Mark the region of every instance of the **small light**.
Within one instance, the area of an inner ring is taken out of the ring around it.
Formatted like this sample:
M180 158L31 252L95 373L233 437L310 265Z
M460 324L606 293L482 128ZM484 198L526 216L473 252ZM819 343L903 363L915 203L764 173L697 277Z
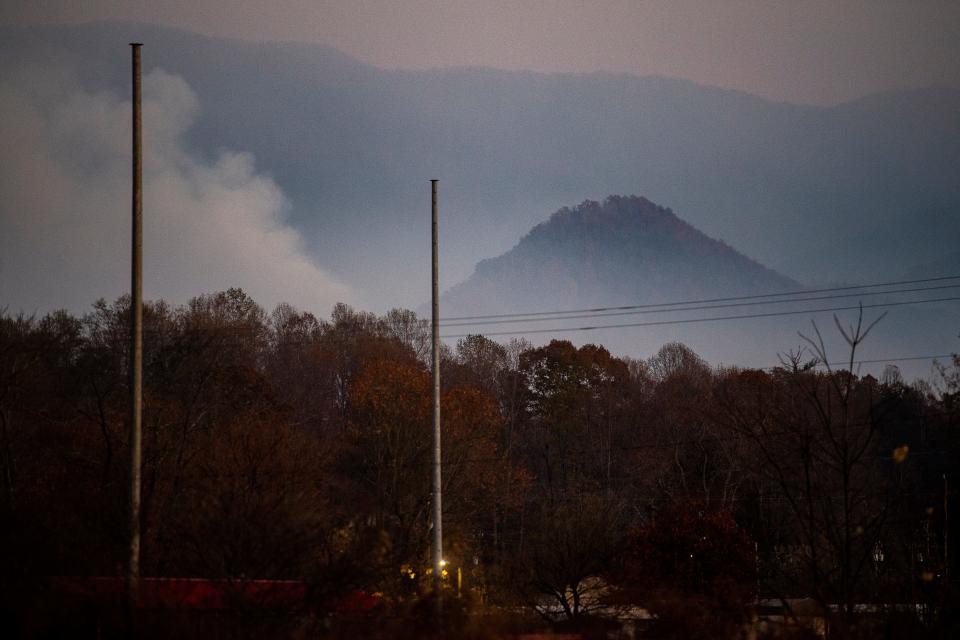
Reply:
M897 464L901 464L906 460L909 453L909 446L905 444L894 449L892 455L893 459Z

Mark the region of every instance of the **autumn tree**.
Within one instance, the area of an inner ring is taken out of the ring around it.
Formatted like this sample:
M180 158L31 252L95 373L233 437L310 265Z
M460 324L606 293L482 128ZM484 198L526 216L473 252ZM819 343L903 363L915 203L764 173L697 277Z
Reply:
M647 479L655 479L655 485L649 488L651 502L680 503L696 502L712 507L729 508L737 500L744 475L742 467L747 453L739 440L731 439L711 420L710 409L712 404L715 375L706 362L688 347L679 343L670 343L662 347L655 356L647 360L647 371L656 382L641 411L648 441L653 446L641 450L636 459L648 469Z
M392 550L391 561L398 570L402 563L418 560L427 540L430 489L428 467L431 438L430 419L430 381L427 372L420 365L379 359L369 364L354 381L351 390L354 414L349 427L351 452L345 460L344 473L354 477L359 492L356 504L366 516L369 523L388 536Z
M617 490L626 441L630 438L630 377L626 365L601 347L587 345L578 349L567 341L553 341L549 345L519 354L519 372L524 382L524 420L520 428L518 453L534 479L524 510L520 534L509 558L512 572L525 578L515 584L529 601L537 595L549 597L568 619L575 619L599 603L595 597L602 566L618 552L623 539L620 533L627 518L626 504Z

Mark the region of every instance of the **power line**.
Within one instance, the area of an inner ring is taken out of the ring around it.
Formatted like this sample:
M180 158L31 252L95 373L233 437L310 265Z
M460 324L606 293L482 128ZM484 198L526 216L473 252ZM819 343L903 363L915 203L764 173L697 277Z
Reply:
M490 332L483 333L484 336L517 335L579 331L591 331L603 329L661 326L719 321L753 319L862 309L880 308L941 302L947 302L960 300L958 296L920 300L879 303L875 304L773 312L685 319L601 325L578 327L557 327L542 329L536 329ZM447 338L463 338L474 334L466 333L462 334L448 334L440 337Z
M523 312L466 316L454 316L441 319L446 321L479 320L528 316L549 316L561 314L582 313L593 313L609 311L620 311L649 308L666 307L757 299L761 298L795 296L799 295L891 286L895 286L960 279L960 275L886 282L880 283L788 291L789 292L770 293L703 299L632 305L545 311Z
M954 284L884 291L862 292L778 300L758 300L701 306L693 306L670 309L646 309L626 311L591 313L586 313L582 315L565 315L487 320L482 321L446 323L445 327L490 325L526 322L539 322L555 320L565 320L659 313L673 313L683 311L695 311L750 306L777 304L784 304L846 298L896 294L960 288L960 283Z

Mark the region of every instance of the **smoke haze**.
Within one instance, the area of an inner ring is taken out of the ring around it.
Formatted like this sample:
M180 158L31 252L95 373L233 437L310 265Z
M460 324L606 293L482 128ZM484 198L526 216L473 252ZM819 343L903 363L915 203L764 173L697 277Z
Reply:
M0 158L0 296L9 311L44 312L55 306L77 310L86 308L96 297L114 298L129 290L130 230L130 102L113 91L91 92L80 87L71 73L61 69L27 69L0 82L0 136L5 142ZM327 309L337 301L352 301L351 291L322 271L305 251L300 233L286 223L289 206L285 195L270 177L258 171L252 154L223 149L209 158L191 149L184 138L202 108L195 93L181 77L156 69L144 77L145 296L181 303L197 294L239 285L268 307L282 300L316 309Z

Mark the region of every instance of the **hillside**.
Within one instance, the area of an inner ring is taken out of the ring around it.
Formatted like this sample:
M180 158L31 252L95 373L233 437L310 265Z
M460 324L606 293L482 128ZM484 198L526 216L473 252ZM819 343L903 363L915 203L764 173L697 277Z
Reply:
M589 200L573 208L562 208L523 237L515 247L503 255L480 262L472 276L446 293L442 300L446 316L632 304L797 290L798 283L753 261L726 244L705 235L669 210L639 196L610 196L601 203Z

